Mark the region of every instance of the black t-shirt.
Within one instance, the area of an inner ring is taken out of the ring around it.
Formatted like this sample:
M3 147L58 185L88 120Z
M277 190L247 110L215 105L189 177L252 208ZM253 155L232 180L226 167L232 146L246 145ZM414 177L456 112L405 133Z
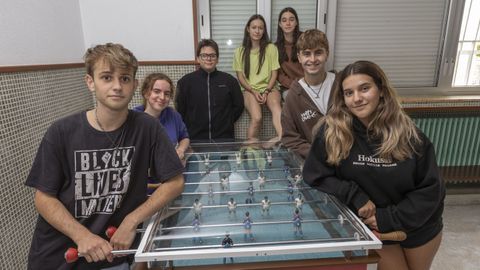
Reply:
M76 219L93 233L103 236L107 226L119 226L125 217L147 199L147 184L148 172L161 183L183 172L183 167L166 133L158 121L147 114L129 111L127 119L119 129L111 132L102 132L95 129L88 123L85 112L75 114L56 121L48 129L41 143L29 175L25 184L58 198L72 215ZM112 266L125 261L126 257L116 258L112 264L106 262L88 263L82 257L75 263L67 264L64 259L64 253L70 247L76 247L73 241L53 227L39 215L34 233L29 256L29 269L98 269Z

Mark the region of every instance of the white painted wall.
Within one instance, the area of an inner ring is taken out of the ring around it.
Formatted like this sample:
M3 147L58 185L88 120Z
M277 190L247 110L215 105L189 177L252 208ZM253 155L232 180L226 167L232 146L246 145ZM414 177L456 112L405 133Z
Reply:
M82 59L85 49L94 45L109 42L121 43L135 54L140 61L191 61L195 59L195 51L192 8L192 0L175 0L171 1L161 0L73 0L1 0L0 11L0 66L11 66L74 63L83 63Z
M172 61L195 60L194 32L193 25L192 0L175 0L169 1L161 0L79 0L86 48L106 42L120 43L132 51L140 61Z
M80 13L78 1L64 0L50 0L46 1L32 0L2 0L0 7L0 66L32 65L45 64L74 63L82 62L82 57L85 50L83 35L81 28Z

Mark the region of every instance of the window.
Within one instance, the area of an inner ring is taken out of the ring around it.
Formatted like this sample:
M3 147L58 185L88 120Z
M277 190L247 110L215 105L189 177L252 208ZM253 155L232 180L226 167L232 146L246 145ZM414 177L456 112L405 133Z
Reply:
M437 95L478 94L478 88L468 87L480 85L480 0L339 0L301 0L297 1L277 0L254 1L250 0L234 1L208 0L196 0L203 8L199 8L199 12L209 19L207 26L203 25L200 30L202 38L211 37L219 43L221 54L219 69L230 72L234 48L240 46L243 38L243 29L249 16L255 13L264 15L271 40L275 40L278 14L283 7L290 6L296 9L299 15L301 30L316 27L326 33L330 44L330 53L326 68L340 71L348 64L358 60L368 60L376 62L384 69L394 85L402 95L416 95L420 94Z
M463 15L457 50L456 62L453 85L454 87L463 86L480 86L480 0L466 0L465 2Z

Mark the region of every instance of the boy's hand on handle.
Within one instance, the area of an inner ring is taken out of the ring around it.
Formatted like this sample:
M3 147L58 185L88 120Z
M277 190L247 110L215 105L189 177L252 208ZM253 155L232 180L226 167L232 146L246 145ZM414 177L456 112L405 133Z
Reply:
M82 257L85 257L88 262L92 262L93 261L89 261L88 253L84 253L80 251L79 252L80 248L78 250L75 248L71 247L67 249L68 250L64 253L64 257L67 263L72 263L78 260L79 254L79 253L82 254ZM110 239L113 235L116 232L117 228L113 226L109 226L105 231L105 235ZM110 247L108 250L109 250L106 256L105 257L109 262L113 261L113 254L112 256L111 252L113 249L108 241L106 241L102 238L100 239L104 240ZM80 247L80 245L76 244ZM90 258L92 258L91 255ZM108 258L111 257L111 259Z
M113 255L110 253L113 249L112 245L106 240L99 236L89 232L88 234L81 237L76 241L77 247L77 252L82 254L88 262L96 262L106 260L112 263L113 259ZM78 253L77 256L78 259Z
M124 220L116 230L111 230L109 231L111 232L113 231L113 235L111 235L110 239L110 243L113 248L113 250L125 250L129 249L133 242L135 238L136 234L136 225L130 223L126 220ZM111 228L113 227L109 227L109 229Z

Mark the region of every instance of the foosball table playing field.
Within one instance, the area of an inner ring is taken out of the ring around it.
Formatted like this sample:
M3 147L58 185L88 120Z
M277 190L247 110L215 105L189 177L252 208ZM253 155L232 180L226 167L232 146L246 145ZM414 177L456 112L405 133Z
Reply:
M301 163L293 153L281 147L268 148L261 143L252 144L232 143L221 143L217 144L197 144L191 145L194 151L187 156L184 191L181 196L154 216L147 226L135 256L136 262L148 262L151 267L162 269L292 269L299 267L304 269L375 269L378 256L372 250L381 248L381 242L376 235L369 230L353 213L334 198L303 183Z

